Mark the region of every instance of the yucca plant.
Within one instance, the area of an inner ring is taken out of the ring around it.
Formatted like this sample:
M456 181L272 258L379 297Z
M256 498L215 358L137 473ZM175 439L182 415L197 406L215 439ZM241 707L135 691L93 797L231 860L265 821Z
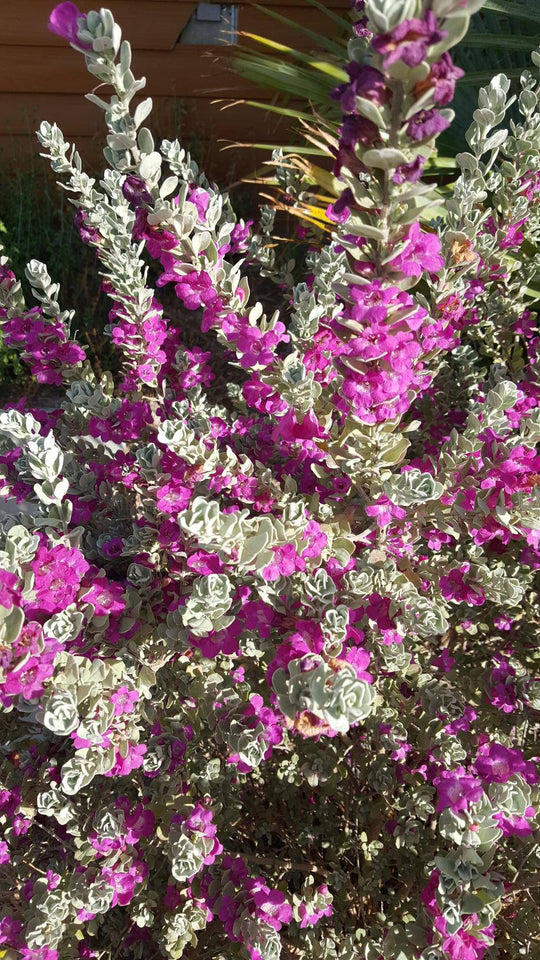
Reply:
M339 99L332 99L332 91L348 78L342 67L350 41L351 19L315 0L308 0L312 7L327 17L331 37L323 35L269 7L256 5L260 12L298 34L298 48L273 40L271 25L266 36L240 32L242 41L231 64L240 75L258 85L276 91L273 104L254 99L235 101L289 118L292 122L290 142L272 144L274 155L251 178L261 185L261 199L270 203L271 208L297 217L309 231L310 239L317 241L334 229L325 209L340 195L342 188L330 171L337 146L342 109ZM437 179L441 201L457 175L456 154L465 148L465 135L477 104L479 88L502 68L510 79L517 80L529 53L540 43L540 8L525 0L487 0L471 18L469 27L455 49L455 63L463 70L453 102L455 117L451 127L441 136L438 156L428 162L423 176ZM250 143L243 145L269 152L269 143ZM360 30L354 44L367 47L367 39ZM429 215L436 216L442 211L430 206ZM364 4L357 2L352 6L357 10Z

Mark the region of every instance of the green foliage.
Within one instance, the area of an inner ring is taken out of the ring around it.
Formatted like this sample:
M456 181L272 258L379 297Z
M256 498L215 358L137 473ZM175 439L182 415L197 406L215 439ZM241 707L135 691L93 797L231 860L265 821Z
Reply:
M2 199L2 243L5 251L19 276L24 277L26 265L30 259L47 260L55 265L55 273L65 278L63 285L66 295L76 312L75 323L80 339L90 347L90 354L101 369L109 369L114 358L109 341L102 336L104 303L95 274L93 252L82 245L77 231L73 225L73 210L63 191L59 191L47 170L41 164L34 164L30 170L14 167L0 157L0 195ZM8 396L17 379L23 375L23 368L14 352L1 350L0 355L0 391Z
M321 119L335 128L340 120L339 104L328 101L328 93L339 79L335 76L338 66L345 58L351 23L314 0L308 1L331 18L333 37L331 41L301 23L263 6L256 7L271 19L297 29L299 41L308 40L312 44L310 56L273 41L271 22L266 36L244 35L266 49L264 53L247 47L241 47L232 64L238 73L258 85L275 90L280 97L278 106L272 108L302 121L307 110L291 108L289 101L305 100ZM456 116L449 130L440 137L439 150L442 157L453 157L464 145L464 136L476 107L479 89L501 70L514 81L518 79L528 54L540 44L540 6L525 0L486 0L482 9L472 16L469 30L454 50L455 63L466 71L460 82L452 105ZM250 102L264 109L267 105ZM283 150L290 151L294 148L290 145ZM295 152L297 137L293 136Z

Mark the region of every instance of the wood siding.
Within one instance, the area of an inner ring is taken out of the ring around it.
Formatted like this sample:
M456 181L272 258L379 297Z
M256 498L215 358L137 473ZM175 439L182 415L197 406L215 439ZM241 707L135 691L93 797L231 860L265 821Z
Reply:
M272 142L287 133L287 122L273 114L242 105L225 109L215 99L252 98L271 101L273 92L249 84L229 70L227 60L235 47L222 45L211 47L178 44L179 38L197 4L191 0L108 0L108 5L133 48L134 75L148 79L144 94L155 100L151 126L157 136L182 139L186 146L193 146L210 174L228 183L260 163L264 155L257 151L222 151L223 141ZM0 161L27 162L40 151L34 132L42 119L57 122L67 139L75 143L89 169L99 169L104 133L101 111L82 97L92 89L92 78L85 69L83 57L47 29L48 17L55 0L2 0L2 31L0 37ZM270 18L244 0L239 0L238 30L265 35L279 42L309 49L309 43L297 31ZM332 20L303 0L273 0L267 6L300 23L306 22L312 30L327 33L332 30ZM346 13L351 5L347 0L326 0L325 6L336 13ZM85 2L78 4L84 12L99 5Z

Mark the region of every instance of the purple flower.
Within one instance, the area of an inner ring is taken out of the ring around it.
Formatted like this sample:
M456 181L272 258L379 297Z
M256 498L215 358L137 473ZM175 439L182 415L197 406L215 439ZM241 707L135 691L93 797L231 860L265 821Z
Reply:
M350 208L354 203L354 198L350 188L346 188L338 199L333 204L329 205L326 211L326 216L333 222L338 223L342 223L346 222L350 215Z
M338 177L342 166L346 167L353 173L358 173L362 166L355 153L355 147L360 143L367 147L372 147L379 137L379 131L375 124L366 118L353 114L344 115L342 126L340 130L340 141L333 172Z
M110 699L114 706L114 715L118 716L132 712L135 704L139 699L139 693L135 690L130 690L124 685L111 695Z
M122 192L125 198L131 203L138 205L143 201L148 204L152 204L152 197L148 191L145 183L141 178L134 175L128 175L122 187Z
M429 75L425 80L415 86L415 93L419 94L430 87L433 87L433 99L438 105L443 106L451 102L454 95L456 81L464 75L464 71L460 68L454 65L450 55L446 51L437 63L432 64Z
M466 576L470 569L470 564L465 563L449 571L449 574L440 578L440 585L442 596L447 600L453 600L456 602L462 602L476 606L482 605L485 601L485 595L482 589L466 579Z
M505 783L515 774L519 774L530 783L534 784L538 782L538 777L533 762L525 760L521 751L516 748L507 748L497 742L492 742L481 747L474 764L475 771L481 778L489 782Z
M254 222L253 220L248 220L244 222L242 221L234 225L230 238L230 253L235 254L245 252L247 249L251 234L251 228Z
M384 76L377 70L370 66L351 62L346 67L351 82L342 84L334 89L330 95L334 100L339 100L344 113L356 113L356 98L361 97L369 100L379 105L383 104L387 98L387 93Z
M86 26L86 18L73 2L63 2L55 7L50 15L48 27L50 31L66 39L71 43L82 49L92 49L90 44L82 43L78 38L78 20L83 19Z
M117 536L118 537L113 537L106 541L100 548L102 554L109 559L113 559L121 555L124 547L124 543L122 538Z
M251 896L256 909L256 915L258 919L262 920L271 926L276 930L280 930L282 924L289 924L292 918L292 910L284 895L280 890L275 889L271 889L262 881L262 877L252 882Z
M207 191L201 188L193 186L191 187L186 199L195 206L198 216L200 222L206 223L206 216L210 200L210 197Z
M516 815L512 815L507 817L501 813L496 813L494 817L502 831L503 836L519 836L524 837L532 834L533 828L530 822L527 818ZM535 814L534 808L530 807L526 809L526 814L532 818Z
M273 560L264 568L262 572L265 579L272 582L278 579L279 575L289 576L296 571L301 571L305 570L305 561L299 557L293 544L284 544L272 548L274 555Z
M464 773L464 768L460 767L455 771L443 771L433 782L438 794L437 813L449 808L455 813L466 810L470 803L474 803L480 799L483 793L481 781L473 776Z
M431 138L436 136L443 131L450 125L450 121L446 118L437 110L432 109L428 110L422 110L412 116L407 126L407 134L413 141L419 141Z
M383 56L383 65L385 69L398 60L402 60L407 66L414 67L421 63L426 55L428 47L437 43L447 36L446 32L438 29L436 19L432 11L427 11L425 20L415 19L405 20L396 27L389 33L374 37L371 47Z
M395 505L385 496L381 496L377 501L365 507L366 514L375 518L379 527L383 528L387 526L391 523L393 518L402 519L406 516L406 511L402 508Z
M300 928L303 929L307 927L316 925L323 916L331 916L333 913L333 908L331 902L326 902L325 898L330 894L326 884L321 884L314 892L318 898L313 902L301 902L298 907L298 911L300 919ZM324 900L324 903L319 902L319 898Z
M94 227L87 226L88 216L81 208L78 208L74 216L73 222L79 233L82 242L86 244L99 242L100 237L99 231Z
M45 947L33 949L25 947L21 949L21 960L58 960L59 955L58 951Z
M0 570L0 604L7 609L11 609L14 605L15 601L19 600L19 595L18 591L19 583L19 579L15 574L5 570Z
M406 182L414 183L418 181L422 175L423 169L426 161L424 157L418 156L414 161L408 164L398 167L392 177L394 183L400 185Z
M433 233L423 232L417 222L410 227L407 237L408 243L402 252L390 262L391 270L412 277L419 277L424 270L434 274L444 267L444 260L441 255L441 244L437 235Z
M129 751L126 757L123 757L117 749L116 753L114 766L104 775L108 777L123 776L128 775L132 770L137 769L143 765L143 757L147 750L146 744L129 744Z
M345 116L343 122L341 129L341 143L346 147L353 148L359 143L367 146L371 146L379 135L378 127L371 121L366 118L352 114Z
M209 306L218 299L218 293L214 290L212 280L209 274L204 271L199 272L193 271L185 275L175 284L175 291L178 298L182 300L187 310L195 310L202 306ZM162 285L159 279L157 285Z

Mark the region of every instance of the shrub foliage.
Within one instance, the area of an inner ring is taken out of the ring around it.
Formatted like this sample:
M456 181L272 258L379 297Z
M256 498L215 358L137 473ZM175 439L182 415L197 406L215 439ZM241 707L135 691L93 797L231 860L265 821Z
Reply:
M0 262L0 307L5 343L17 349L39 382L66 389L58 410L29 409L24 400L0 413L1 524L0 575L0 691L3 737L0 795L1 944L3 960L170 958L278 960L462 960L533 956L535 939L535 712L540 704L533 663L538 619L535 587L540 529L540 395L537 316L540 54L521 78L518 122L507 123L509 80L499 74L481 92L456 183L443 201L421 174L452 114L449 105L459 75L448 51L464 34L478 0L367 0L359 3L343 81L333 93L343 111L332 176L331 241L307 254L301 283L279 274L282 314L252 299L245 268L273 271L264 226L253 233L175 140L157 147L147 126L152 101L131 102L145 84L132 74L130 48L108 9L82 15L71 2L55 7L50 24L85 58L108 129L104 178L92 180L57 126L44 121L37 136L71 202L82 241L94 250L103 290L110 300L108 333L122 357L119 377L97 376L71 332L74 321L45 265L33 259L25 270L35 303L29 305L5 257ZM168 284L202 330L216 333L212 352L184 346L181 327L164 316L158 292ZM211 394L215 363L232 365L228 394L219 404Z

